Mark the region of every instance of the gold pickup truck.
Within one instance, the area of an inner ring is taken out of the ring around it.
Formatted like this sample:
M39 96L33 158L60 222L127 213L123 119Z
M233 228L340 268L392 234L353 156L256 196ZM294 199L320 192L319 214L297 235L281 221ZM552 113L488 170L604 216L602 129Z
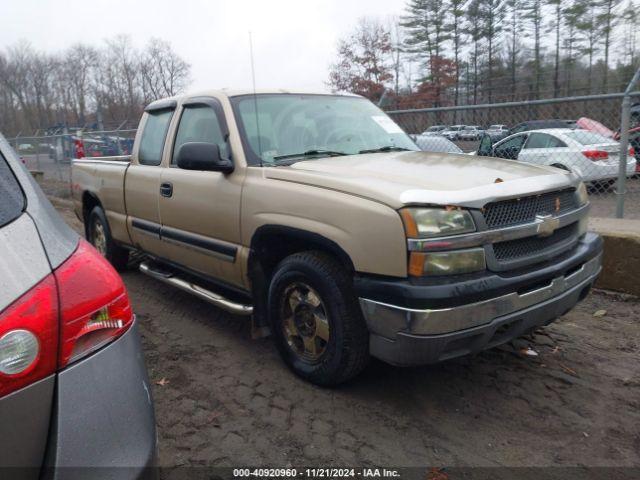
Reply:
M87 239L118 268L126 267L130 251L143 252L141 271L236 314L251 315L255 333L272 335L285 362L297 374L319 385L334 385L356 376L373 356L396 365L416 365L441 361L491 348L557 319L587 294L601 268L602 239L586 230L589 205L586 189L571 172L475 155L422 153L397 124L369 101L358 96L310 94L276 91L252 93L225 90L160 100L149 105L142 117L131 156L74 160L72 167L72 192L77 215L84 221Z

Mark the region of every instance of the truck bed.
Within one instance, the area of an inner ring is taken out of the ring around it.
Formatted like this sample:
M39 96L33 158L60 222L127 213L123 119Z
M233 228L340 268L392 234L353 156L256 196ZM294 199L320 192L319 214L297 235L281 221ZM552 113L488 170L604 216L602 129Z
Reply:
M76 159L72 160L71 173L72 198L76 214L85 221L89 211L83 211L83 198L91 196L102 205L112 230L113 237L121 242L129 243L130 239L126 224L125 190L125 176L130 163L131 156L111 156L101 157Z

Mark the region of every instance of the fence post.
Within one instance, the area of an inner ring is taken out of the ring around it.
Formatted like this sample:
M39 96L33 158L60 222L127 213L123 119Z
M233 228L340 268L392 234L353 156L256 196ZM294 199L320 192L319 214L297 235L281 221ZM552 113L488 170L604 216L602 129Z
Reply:
M626 175L628 152L631 102L631 93L635 85L640 78L640 67L636 72L629 84L625 92L622 103L621 115L620 140L619 165L616 193L617 198L616 207L616 218L624 218L624 206L626 190Z

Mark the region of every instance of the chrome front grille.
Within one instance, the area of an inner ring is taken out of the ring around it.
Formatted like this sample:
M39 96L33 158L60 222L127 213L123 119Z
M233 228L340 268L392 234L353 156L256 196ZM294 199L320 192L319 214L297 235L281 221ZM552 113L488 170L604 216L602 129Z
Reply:
M536 215L558 215L578 208L577 200L574 187L556 192L551 192L538 195L491 203L487 204L483 210L484 218L488 228L492 229L505 227L532 222L536 220Z
M578 228L578 223L573 223L557 230L551 235L547 237L530 237L514 240L496 243L493 246L495 257L498 262L509 262L525 258L542 256L563 246L568 246L577 238Z

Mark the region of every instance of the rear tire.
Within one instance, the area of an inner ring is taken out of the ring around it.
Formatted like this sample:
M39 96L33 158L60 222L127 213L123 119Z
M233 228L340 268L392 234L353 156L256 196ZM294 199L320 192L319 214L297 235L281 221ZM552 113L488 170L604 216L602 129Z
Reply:
M322 252L301 252L287 257L277 267L270 285L268 299L269 320L276 344L285 363L299 376L317 385L332 386L342 383L358 375L367 365L369 358L369 333L355 295L351 276L334 258Z
M101 207L95 206L89 215L89 220L87 228L87 239L98 251L103 256L111 263L116 270L121 271L126 268L129 258L129 251L119 246L114 242L104 210Z

